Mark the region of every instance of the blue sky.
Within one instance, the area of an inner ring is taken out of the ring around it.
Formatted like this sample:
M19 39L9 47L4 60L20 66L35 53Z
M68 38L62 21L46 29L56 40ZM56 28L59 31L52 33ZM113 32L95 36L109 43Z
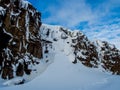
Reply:
M60 25L66 27L70 29L78 29L85 33L89 38L90 39L98 39L107 41L116 45L120 50L120 0L29 0L42 14L42 23L50 24L55 25Z
M75 28L80 29L88 28L90 26L106 25L110 24L119 23L120 21L120 0L29 0L42 14L42 21L43 23L52 24L56 24L64 26L71 28Z

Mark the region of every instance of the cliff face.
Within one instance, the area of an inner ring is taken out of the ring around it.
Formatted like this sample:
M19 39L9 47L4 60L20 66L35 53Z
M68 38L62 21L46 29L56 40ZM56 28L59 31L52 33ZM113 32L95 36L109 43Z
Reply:
M102 71L108 72L112 72L110 73L120 75L120 51L113 45L105 41L101 41L99 40L92 42L82 33L79 31L74 31L58 26L42 25L41 28L42 39L52 42L55 49L55 52L61 51L71 60L73 64L80 63L81 63L86 66L92 68L102 68Z
M120 75L120 51L114 46L116 45L113 45L105 41L101 41L97 40L98 41L91 42L86 38L82 38L85 36L81 36L83 37L77 38L77 43L78 44L74 45L75 51L75 55L78 60L82 62L82 64L88 67L92 67L97 68L101 67L106 71L108 71L112 73L113 74L115 74ZM81 52L83 56L83 57L79 55L79 52Z
M5 85L21 84L28 81L32 80L34 78L46 69L48 65L52 63L54 59L55 54L57 54L61 52L69 58L73 64L80 63L81 63L86 66L92 68L102 68L102 70L110 72L114 74L120 75L120 52L115 46L108 43L109 42L101 41L97 41L91 42L84 34L79 31L74 31L64 28L60 26L42 25L41 27L41 15L29 2L22 0L0 0L0 78L2 78L2 80L8 81ZM22 77L18 80L14 80L13 78L17 78L18 77Z
M120 51L114 46L116 45L113 45L105 41L101 41L100 43L100 41L96 41L95 44L96 45L99 52L98 55L100 57L99 60L103 68L107 71L113 72L111 73L114 74L120 75Z
M11 79L15 77L16 76L22 76L25 74L29 75L31 73L31 69L29 69L29 65L32 64L38 64L38 61L36 61L36 58L40 59L42 58L42 54L41 39L39 33L40 33L39 31L41 24L40 17L41 19L41 14L30 4L26 1L22 0L1 0L0 3L0 74L1 78L6 79ZM30 59L28 60L24 59L26 58Z

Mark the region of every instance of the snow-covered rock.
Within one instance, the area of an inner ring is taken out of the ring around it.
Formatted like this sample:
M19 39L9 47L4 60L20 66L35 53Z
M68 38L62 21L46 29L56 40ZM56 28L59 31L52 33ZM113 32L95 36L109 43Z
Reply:
M64 58L65 57L71 62L70 66L77 65L77 67L82 67L86 66L91 68L95 68L101 71L108 72L119 75L120 73L120 52L114 45L110 44L107 42L98 40L93 42L90 41L83 33L78 30L72 30L59 26L55 26L43 24L41 26L41 14L28 2L24 0L1 0L0 3L0 85L15 85L22 84L26 82L30 81L43 72L44 72L51 63L54 63L54 57L58 56L59 60ZM61 57L60 56L65 56L63 57L59 58ZM61 55L59 56L59 54L63 54ZM56 57L55 60L57 59Z
M0 0L0 78L6 81L9 80L11 80L10 82L14 79L14 83L12 84L18 83L16 84L27 82L25 81L30 80L30 77L33 74L38 72L36 68L40 68L38 66L43 56L42 57L42 52L41 39L39 34L40 30L41 22L40 17L41 19L41 14L28 2L24 0ZM22 77L21 80L19 80L15 79L13 78L18 78L16 77ZM27 77L24 79L25 75ZM29 78L29 79L25 79L28 78ZM15 81L16 80L16 83Z
M95 40L97 41L91 42L84 34L77 30L70 30L60 26L55 26L43 24L41 27L41 38L44 40L48 40L46 41L52 42L52 46L54 47L54 51L57 52L62 52L69 58L72 63L77 64L75 63L79 62L88 67L97 68L101 68L101 71L105 71L110 72L113 74L115 74L119 75L120 73L120 51L113 45L105 41Z

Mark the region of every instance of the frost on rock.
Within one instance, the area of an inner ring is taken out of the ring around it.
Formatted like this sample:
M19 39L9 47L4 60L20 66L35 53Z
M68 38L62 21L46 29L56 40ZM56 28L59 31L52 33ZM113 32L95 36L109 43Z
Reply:
M6 81L9 80L10 80L16 77L25 77L25 75L27 79L27 75L30 79L30 74L34 72L37 72L37 69L32 70L33 66L34 68L38 65L39 65L41 61L43 56L42 53L41 38L39 34L40 33L41 19L41 15L31 4L24 0L0 0L0 78ZM24 80L26 80L25 78ZM14 81L15 83L15 80Z
M68 29L60 26L55 26L43 24L41 25L41 14L28 2L24 0L0 0L0 79L0 84L5 85L16 85L25 83L32 80L33 79L40 74L45 71L48 66L49 65L54 62L54 58L56 54L60 54L61 53L69 58L70 62L74 64L81 63L85 66L92 68L101 68L106 71L115 74L120 75L120 52L115 46L108 43L109 42L101 41L96 41L92 42L82 33L78 30L74 30L74 31Z
M56 53L58 52L62 52L63 53L68 57L71 62L75 64L79 62L88 67L95 68L102 68L102 71L112 72L111 73L119 75L120 73L120 52L114 45L110 44L107 42L98 40L94 42L91 42L84 34L77 30L73 31L60 26L55 26L43 24L41 27L41 35L42 39L46 40L50 42L52 42L52 44Z
M3 7L0 6L0 27L1 27L3 23L1 19L3 18L6 11Z
M113 72L111 73L114 74L120 75L120 51L114 46L116 45L113 45L105 41L96 41L95 44L97 47L97 49L99 53L99 58L103 68L107 71Z

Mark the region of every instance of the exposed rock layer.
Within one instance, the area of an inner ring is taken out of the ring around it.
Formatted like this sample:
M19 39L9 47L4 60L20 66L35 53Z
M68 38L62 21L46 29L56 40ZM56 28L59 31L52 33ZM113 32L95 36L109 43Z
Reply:
M49 40L47 41L56 42L53 44L56 44L60 46L61 47L53 47L56 48L61 48L60 51L61 51L69 57L73 59L73 63L75 64L80 61L82 64L88 67L95 68L101 68L105 71L112 72L110 73L120 75L120 51L113 45L105 41L101 41L99 40L92 42L82 33L79 31L74 31L58 26L42 25L41 29L41 33L44 35L41 37L45 39L43 40ZM56 45L52 45L54 46Z
M33 70L37 75L39 71L37 67L33 68L32 66L35 66L40 65L40 61L42 58L44 62L44 65L48 64L51 60L51 57L55 55L52 55L60 51L61 51L72 60L73 63L75 64L79 62L88 67L95 68L102 68L107 71L111 72L114 74L120 75L120 52L115 46L110 44L107 42L103 41L99 41L91 42L84 34L79 31L72 31L62 27L58 26L42 25L41 27L41 14L30 4L26 1L22 0L1 0L0 3L0 74L1 78L7 80L19 76L23 77L25 75L31 76ZM23 78L20 82L16 83L17 81L13 84L23 84L26 78Z
M32 63L33 64L37 63L36 62L36 60L32 58L42 58L42 52L41 41L39 33L40 28L41 24L40 17L41 19L41 14L30 4L26 1L20 0L1 0L0 3L0 73L2 78L5 79L10 79L14 77L14 76L22 76L25 74L29 75L31 71L32 70L28 69L28 65ZM29 58L29 61L25 61L25 57ZM15 72L15 75L14 74Z

